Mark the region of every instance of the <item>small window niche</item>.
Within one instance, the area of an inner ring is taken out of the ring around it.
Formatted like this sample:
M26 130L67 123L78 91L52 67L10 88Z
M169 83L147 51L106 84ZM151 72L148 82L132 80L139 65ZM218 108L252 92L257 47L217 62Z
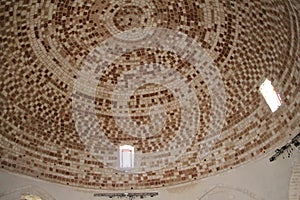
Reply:
M280 95L275 90L270 80L266 79L261 85L259 89L266 102L270 108L272 112L274 112L281 106L282 102Z
M127 169L132 169L134 166L134 147L129 145L122 145L124 146L120 146L120 168L122 169L129 170Z

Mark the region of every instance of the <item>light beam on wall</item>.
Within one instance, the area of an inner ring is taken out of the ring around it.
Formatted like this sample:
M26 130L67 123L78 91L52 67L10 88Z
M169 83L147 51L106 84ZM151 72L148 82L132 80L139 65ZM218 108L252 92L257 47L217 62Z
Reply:
M20 198L20 200L43 200L41 198L35 195L22 195Z

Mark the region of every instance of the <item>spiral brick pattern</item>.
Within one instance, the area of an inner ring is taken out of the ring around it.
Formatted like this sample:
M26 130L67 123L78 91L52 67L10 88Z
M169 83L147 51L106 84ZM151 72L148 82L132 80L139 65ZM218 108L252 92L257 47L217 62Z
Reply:
M6 170L58 183L92 189L136 189L161 187L188 182L229 170L261 156L291 138L300 131L300 96L299 92L300 74L299 4L295 1L206 1L173 0L167 1L139 0L64 0L24 0L16 1L0 0L0 49L0 89L0 167ZM141 156L139 170L126 172L116 168L113 162L117 160L118 145L131 144ZM258 90L265 78L270 79L282 97L283 104L276 113L271 112ZM205 72L215 72L217 68L223 85L224 95L218 97L216 91L209 89L215 82ZM198 46L202 56L191 55L192 51L180 50L178 43L185 47ZM128 102L121 104L124 91L125 86L134 88L128 96ZM165 48L166 40L171 38L170 33L175 33L172 41L177 49ZM197 115L191 118L184 106L188 101ZM92 69L96 79L83 75L83 70ZM133 47L126 52L118 49L118 43ZM114 49L105 45L114 40ZM119 53L110 60L110 51ZM224 104L218 104L213 100L224 99ZM103 150L111 151L111 156L104 155ZM156 46L145 42L155 40ZM215 120L224 114L224 120ZM221 128L213 133L213 127ZM95 117L91 118L90 107ZM162 40L156 40L160 34ZM103 133L100 138L97 132ZM195 132L187 130L195 128ZM197 101L190 101L192 97Z

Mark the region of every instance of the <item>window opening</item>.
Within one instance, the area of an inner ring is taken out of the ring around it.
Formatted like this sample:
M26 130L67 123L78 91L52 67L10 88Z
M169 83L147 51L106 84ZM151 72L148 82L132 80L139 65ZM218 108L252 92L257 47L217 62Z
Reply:
M120 146L120 168L127 169L129 169L134 167L134 147L129 145L122 145L124 146Z
M272 112L274 112L280 107L282 103L280 95L275 90L273 86L269 80L267 78L262 84L259 89L264 98L266 102L270 108Z

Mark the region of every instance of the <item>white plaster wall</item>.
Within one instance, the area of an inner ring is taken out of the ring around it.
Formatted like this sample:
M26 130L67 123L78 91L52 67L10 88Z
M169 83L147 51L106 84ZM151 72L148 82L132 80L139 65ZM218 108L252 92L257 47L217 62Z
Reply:
M152 198L148 197L143 199L164 200L220 200L254 200L288 200L289 183L294 163L292 159L284 159L280 158L272 163L267 159L272 155L270 154L265 157L251 162L247 164L218 175L199 180L192 183L153 190L143 190L142 192L151 192L155 191L160 192L158 196ZM108 192L117 192L115 191L101 191L83 190L79 188L74 188L54 183L51 183L37 179L21 175L9 173L1 169L0 174L0 199L6 200L17 197L13 194L25 187L35 188L40 194L44 193L44 196L51 199L62 200L85 200L108 199L110 198L97 197L93 197L93 193ZM296 152L293 156L294 158L300 156L300 153ZM130 191L117 191L120 192L141 192L136 190Z

